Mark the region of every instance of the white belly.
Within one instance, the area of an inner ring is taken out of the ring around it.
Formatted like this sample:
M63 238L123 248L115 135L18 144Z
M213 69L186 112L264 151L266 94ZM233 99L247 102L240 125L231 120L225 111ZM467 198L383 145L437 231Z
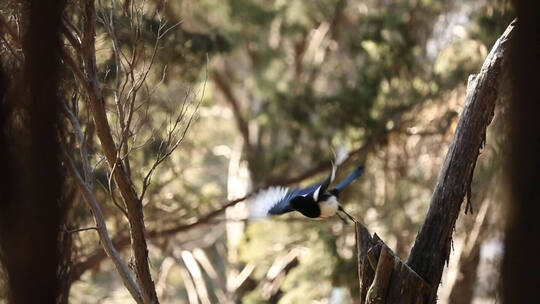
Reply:
M336 214L339 206L337 199L335 196L330 196L327 200L319 202L319 206L321 211L321 216L320 214L319 218L326 218L332 216Z

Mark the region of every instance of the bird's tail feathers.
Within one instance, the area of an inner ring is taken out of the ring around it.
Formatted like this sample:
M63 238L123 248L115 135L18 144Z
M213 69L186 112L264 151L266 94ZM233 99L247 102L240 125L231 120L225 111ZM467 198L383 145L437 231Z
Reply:
M360 176L362 175L364 168L363 164L361 164L352 172L342 181L334 188L339 192L347 186L354 180Z

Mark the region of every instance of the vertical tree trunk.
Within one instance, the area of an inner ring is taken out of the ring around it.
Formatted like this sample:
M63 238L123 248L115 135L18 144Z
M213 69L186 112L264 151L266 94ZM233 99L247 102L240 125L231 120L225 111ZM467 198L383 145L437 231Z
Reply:
M509 112L510 132L507 143L509 158L505 168L506 182L509 186L509 190L506 214L506 222L504 246L505 250L502 268L502 303L538 303L538 275L540 268L540 260L538 256L540 245L538 238L540 231L540 192L538 187L540 179L540 133L538 128L539 116L539 83L538 72L540 68L540 1L513 0L519 23L516 32L516 38L512 50L510 75L512 80L512 96Z
M67 207L63 205L62 194L64 180L59 157L60 147L58 136L62 131L59 91L60 74L59 67L59 57L61 46L59 35L59 27L65 1L42 1L36 0L17 3L24 9L20 22L22 35L20 45L23 54L16 63L10 64L11 68L9 75L3 68L8 65L0 64L0 169L1 173L0 190L0 257L7 279L9 303L56 303L60 291L61 285L58 273L70 255L70 247L64 252L62 229ZM20 37L11 37L14 41Z
M470 304L473 298L478 267L480 259L480 247L481 243L477 243L473 248L472 252L464 256L460 257L458 268L458 277L452 287L450 295L448 299L448 304Z

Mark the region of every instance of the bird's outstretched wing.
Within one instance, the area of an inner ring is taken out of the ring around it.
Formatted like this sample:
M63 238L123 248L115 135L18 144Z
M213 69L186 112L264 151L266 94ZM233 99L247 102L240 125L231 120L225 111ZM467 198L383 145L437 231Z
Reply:
M348 156L348 152L346 148L344 146L340 146L340 147L337 152L338 153L334 153L334 160L332 163L332 169L329 176L320 184L320 188L315 190L314 194L314 198L317 202L319 194L324 193L328 188L333 181L334 181L337 170L340 165L346 160Z
M294 197L307 195L313 193L316 189L320 187L320 183L309 187L300 189L294 188L293 189L285 187L271 187L267 189L259 191L248 203L249 215L249 219L261 219L271 215L278 215L293 211L290 202Z
M293 198L300 196L312 195L316 202L320 193L324 193L334 179L338 167L347 159L348 155L347 149L342 145L335 154L334 160L332 163L332 170L329 176L320 184L316 184L309 187L300 189L296 188L291 189L286 187L271 187L260 191L248 202L249 216L250 219L260 219L270 215L276 215L294 211L290 203Z

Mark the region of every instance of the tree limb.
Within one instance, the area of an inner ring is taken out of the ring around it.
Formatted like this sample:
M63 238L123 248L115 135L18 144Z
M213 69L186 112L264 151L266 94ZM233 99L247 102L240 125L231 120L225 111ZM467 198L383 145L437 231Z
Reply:
M249 128L247 121L244 118L238 100L234 94L229 84L221 73L215 70L212 74L213 80L217 87L222 93L225 97L225 100L231 105L236 123L237 127L241 134L248 151L248 155L250 155L252 151L252 146L250 141Z
M506 53L515 25L515 20L508 27L502 36L498 39L485 61L479 74L469 84L465 105L436 186L425 221L417 237L407 262L411 268L431 285L431 298L434 298L440 281L444 265L449 257L452 235L463 199L467 194L468 204L470 204L470 185L479 152L485 142L486 129L492 119L496 100L498 96L498 85L499 77L502 73L503 57Z
M391 122L394 127L390 129L386 128L387 123L381 123L379 127L373 131L373 133L367 138L362 146L357 149L350 151L345 161L349 161L352 157L362 159L379 144L386 141L391 133L399 129L399 127L403 122L403 114L411 108L403 108L389 114L387 119L382 119ZM331 169L331 162L324 161L299 175L287 178L279 177L271 177L267 179L267 184L272 185L279 185L283 186L298 183L317 174L327 171Z
M84 29L83 27L82 48L87 80L93 93L89 94L88 100L93 119L96 127L96 131L110 168L115 168L112 173L119 190L126 205L129 218L132 249L135 259L135 270L137 279L142 295L144 303L158 303L155 287L150 273L148 257L148 251L145 236L144 218L142 204L135 191L133 184L128 175L121 160L118 156L118 152L112 136L105 109L105 100L100 89L99 84L95 55L95 32L96 14L93 0L83 0L82 3Z
M64 150L64 159L68 170L75 181L82 194L84 199L92 210L96 226L88 229L97 229L104 251L108 257L110 257L124 283L125 286L137 303L144 303L142 298L141 291L131 276L128 267L123 262L120 256L112 242L109 236L106 225L103 213L93 194L87 186L77 171L73 162ZM70 232L82 231L81 228Z

